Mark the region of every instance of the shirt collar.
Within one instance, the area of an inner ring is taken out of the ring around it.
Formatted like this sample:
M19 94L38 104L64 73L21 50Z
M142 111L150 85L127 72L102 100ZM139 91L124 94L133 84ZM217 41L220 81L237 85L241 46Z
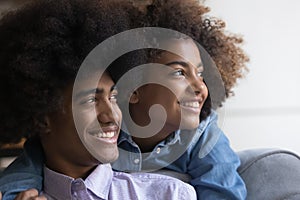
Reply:
M71 189L72 183L74 180L74 178L55 172L45 166L44 167L44 186L43 191L56 199L72 199ZM58 186L59 183L59 188Z
M72 199L72 184L75 179L57 172L53 171L45 166L44 169L44 192L52 196L56 199ZM103 199L108 199L109 191L111 186L113 174L110 164L100 164L86 179L84 182L87 188L97 196ZM58 186L59 183L59 188Z
M122 130L120 130L120 132L118 140L118 145L125 141L129 142L128 141L131 143L134 143L131 136L127 133Z
M112 184L113 172L110 164L101 164L86 178L85 183L87 188L97 196L101 198L102 199L108 199L108 197L111 185Z
M217 120L217 115L216 111L212 110L211 109L211 114L204 120L200 122L199 126L195 129L197 133L201 135L211 121ZM181 132L185 132L185 130L177 130L166 138L165 140L160 142L156 147L160 146L161 147L165 146L166 145L171 145L176 143L180 138L180 134ZM120 145L123 141L128 142L133 145L136 146L136 144L132 139L131 135L121 130L118 140L118 145ZM125 127L127 126L123 123L124 124L123 127L127 128ZM190 130L186 130L189 132L190 132ZM126 130L128 129L124 129Z

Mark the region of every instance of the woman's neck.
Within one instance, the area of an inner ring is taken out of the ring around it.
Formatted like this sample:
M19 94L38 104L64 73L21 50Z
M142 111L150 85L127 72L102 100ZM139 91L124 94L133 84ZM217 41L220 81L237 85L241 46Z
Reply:
M149 137L136 137L132 136L133 141L138 145L142 153L151 152L155 147L155 146L164 140L170 135L174 132L174 130L166 129L168 128L163 128L162 130L153 136Z

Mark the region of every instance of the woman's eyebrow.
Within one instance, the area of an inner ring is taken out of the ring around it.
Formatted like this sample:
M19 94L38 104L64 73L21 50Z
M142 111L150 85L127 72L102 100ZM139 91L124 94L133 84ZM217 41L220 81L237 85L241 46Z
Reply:
M118 91L118 87L117 89L116 85L113 85L110 90L110 92L114 91L114 90Z
M187 62L181 61L174 61L164 64L169 66L174 65L180 65L184 67L188 67L189 66ZM198 64L197 63L196 68L203 68L203 66L202 62Z

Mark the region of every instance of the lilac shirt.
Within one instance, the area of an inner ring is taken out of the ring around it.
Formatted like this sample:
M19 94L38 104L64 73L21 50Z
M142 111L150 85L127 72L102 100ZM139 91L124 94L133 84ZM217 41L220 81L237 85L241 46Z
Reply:
M45 167L44 170L44 189L43 194L50 200L54 199L59 200L73 200L77 199L86 200L118 200L123 199L134 200L138 199L145 200L168 200L187 199L192 200L196 199L196 194L193 187L177 179L167 176L148 173L134 173L130 174L121 172L113 172L111 168L110 164L102 164L97 167L85 180L81 179L75 179L53 171Z

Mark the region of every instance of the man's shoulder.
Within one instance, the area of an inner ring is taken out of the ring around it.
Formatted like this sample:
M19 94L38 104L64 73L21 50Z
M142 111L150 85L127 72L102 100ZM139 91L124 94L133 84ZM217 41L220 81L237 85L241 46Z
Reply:
M161 174L145 172L126 173L122 172L114 172L114 182L120 181L123 187L125 181L128 185L136 185L141 187L135 187L136 191L142 193L147 194L147 190L148 192L153 194L154 190L157 194L168 195L170 198L173 194L173 199L177 197L187 197L190 199L196 199L196 194L194 189L191 185L184 182L176 178L169 176Z

